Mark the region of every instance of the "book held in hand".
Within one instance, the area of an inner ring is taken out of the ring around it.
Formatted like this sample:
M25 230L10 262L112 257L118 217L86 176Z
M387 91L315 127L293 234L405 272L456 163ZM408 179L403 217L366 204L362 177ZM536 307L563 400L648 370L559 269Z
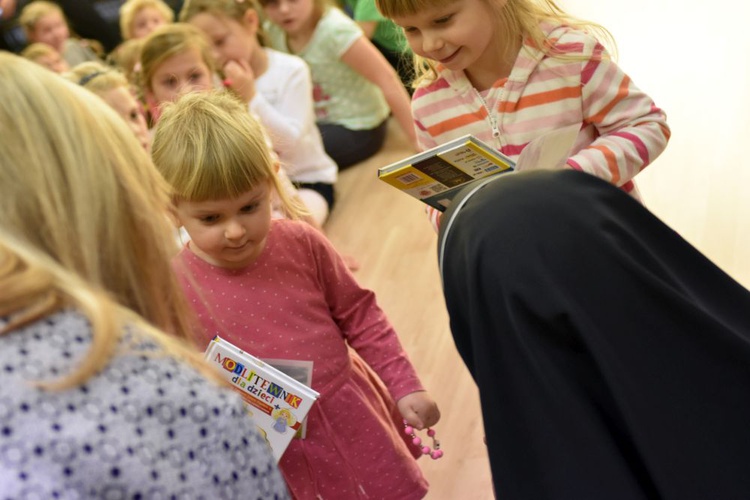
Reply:
M564 168L567 159L574 147L581 127L580 122L561 127L541 135L528 143L515 162L509 157L472 135L465 135L387 166L378 169L378 177L385 182L416 198L442 212L446 210L455 196L465 187L473 183L485 182L480 180L520 170Z
M227 380L241 395L254 421L272 449L273 456L278 462L294 436L302 432L306 415L320 395L313 389L258 358L243 351L234 345L217 336L208 345L205 356L209 363L216 368L221 377ZM308 370L311 375L311 363L291 360L273 360L276 365L288 365L298 370L303 369Z
M378 177L385 182L441 211L446 210L453 198L463 187L477 179L513 171L516 163L509 158L472 135L466 135L387 166L378 170Z

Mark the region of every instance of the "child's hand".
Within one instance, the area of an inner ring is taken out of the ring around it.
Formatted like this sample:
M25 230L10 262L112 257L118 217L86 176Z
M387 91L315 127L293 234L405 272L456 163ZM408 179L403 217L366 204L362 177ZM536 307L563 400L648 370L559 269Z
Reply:
M225 85L236 93L245 103L249 103L255 95L255 78L254 73L249 64L243 61L237 61L231 60L224 65L223 70L225 77Z
M440 420L440 412L434 400L430 397L426 391L419 391L406 395L397 401L397 405L402 417L406 420L408 424L420 430L425 428L434 426Z

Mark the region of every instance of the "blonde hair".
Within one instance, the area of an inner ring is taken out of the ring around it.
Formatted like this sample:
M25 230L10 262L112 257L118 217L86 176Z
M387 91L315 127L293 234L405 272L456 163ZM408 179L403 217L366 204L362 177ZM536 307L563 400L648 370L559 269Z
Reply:
M552 0L482 0L492 9L502 30L497 30L500 44L506 52L502 54L503 60L512 62L515 54L508 52L523 40L527 40L551 56L564 58L570 56L557 52L547 41L546 35L539 24L545 21L555 25L565 25L593 33L615 50L614 39L604 27L594 22L579 19L567 13ZM406 15L412 15L421 11L452 4L456 0L375 0L376 6L385 17L390 18ZM414 55L414 62L416 78L413 84L416 88L423 81L428 82L438 78L434 61Z
M66 79L91 91L98 95L105 93L113 89L120 87L130 88L129 83L123 74L116 69L107 66L102 63L94 61L89 61L78 64L69 71L61 75Z
M59 55L59 53L52 47L44 43L35 42L29 45L20 53L21 56L29 60L37 62L39 58L52 55Z
M73 307L90 319L93 335L91 351L76 371L60 383L62 387L86 380L107 363L126 323L133 324L169 351L191 356L177 344L191 337L190 309L169 263L176 249L166 214L171 192L124 121L97 96L18 56L0 52L0 121L4 126L0 150L3 166L0 172L0 313L13 319L0 330L0 335L66 307ZM182 339L168 339L157 328Z
M140 83L139 77L140 73L140 54L144 39L133 39L127 40L118 45L107 57L107 63L115 67L121 71L132 86L139 87Z
M188 23L173 23L158 28L144 39L140 52L141 71L139 81L142 91L151 90L151 81L159 66L167 59L191 49L198 49L202 59L212 75L215 71L215 64L210 47L202 31Z
M153 161L166 180L172 185L176 203L182 200L196 202L237 197L266 181L270 181L286 210L292 215L301 213L299 205L289 197L281 185L275 173L275 164L265 137L263 126L250 115L242 102L227 91L214 91L207 93L189 93L172 103L166 105L155 131L152 152Z
M257 39L261 46L267 46L267 39L262 27L263 22L263 11L260 4L255 0L186 0L179 14L179 22L188 22L198 14L205 13L212 15L218 18L225 17L234 20L240 24L244 23L245 16L247 11L253 11L257 13L259 17L259 23L257 31Z
M124 41L132 38L133 34L132 26L136 16L142 10L146 8L152 8L158 11L163 16L167 23L171 23L175 18L175 14L171 7L161 0L128 0L121 5L119 12L119 20L121 35Z
M22 9L18 19L18 23L22 28L27 38L31 39L35 30L36 25L41 18L52 13L59 13L65 21L67 23L63 10L57 4L44 0L34 0Z

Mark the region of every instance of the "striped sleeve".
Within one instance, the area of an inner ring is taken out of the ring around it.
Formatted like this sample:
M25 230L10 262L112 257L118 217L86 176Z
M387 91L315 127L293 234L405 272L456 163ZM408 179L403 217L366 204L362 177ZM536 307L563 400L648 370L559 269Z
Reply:
M597 43L592 59L583 64L581 77L583 124L593 126L600 135L592 143L567 160L568 165L577 170L585 171L619 186L624 185L654 160L666 147L670 134L665 113L655 105L651 98L641 91L617 65L606 57L602 57L605 49Z

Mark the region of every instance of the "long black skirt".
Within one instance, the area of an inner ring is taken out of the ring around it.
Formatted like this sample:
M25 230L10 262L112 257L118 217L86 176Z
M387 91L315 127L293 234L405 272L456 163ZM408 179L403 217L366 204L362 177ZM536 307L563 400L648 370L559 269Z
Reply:
M445 296L456 347L478 385L495 490L499 499L539 500L544 499L750 499L750 294L628 194L590 175L572 171L543 171L505 175L455 202L440 222L439 255Z

